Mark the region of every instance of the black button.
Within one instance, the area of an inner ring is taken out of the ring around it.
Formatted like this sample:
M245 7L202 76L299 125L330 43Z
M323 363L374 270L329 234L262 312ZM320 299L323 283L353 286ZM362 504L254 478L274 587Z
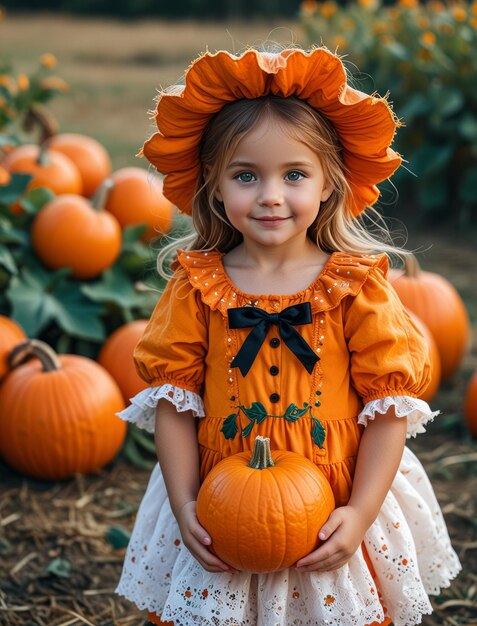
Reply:
M275 393L272 393L270 396L270 401L274 403L278 402L280 398L279 394Z
M315 406L318 407L321 405L321 402L317 401L316 403L315 401Z
M274 365L275 366L271 366L269 370L271 375L274 376L275 376L279 373L279 369L278 367Z
M322 392L318 390L316 391L316 395L319 395L317 396L321 395Z
M280 344L280 339L276 338L272 338L270 341L270 346L273 348L277 348Z
M231 396L230 399L231 401L235 401L235 396Z

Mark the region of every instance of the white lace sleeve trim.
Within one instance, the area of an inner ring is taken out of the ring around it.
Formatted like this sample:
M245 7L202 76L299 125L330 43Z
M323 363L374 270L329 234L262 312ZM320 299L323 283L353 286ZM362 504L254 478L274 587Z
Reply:
M432 411L428 404L422 400L408 396L388 396L368 402L364 407L358 417L358 423L367 426L368 419L375 420L376 413L385 414L393 405L397 417L407 417L407 437L414 437L418 434L425 432L424 425L438 415L440 411Z
M174 405L178 412L183 412L191 409L195 417L205 417L205 411L203 401L199 395L195 393L170 384L169 383L145 389L132 398L130 406L116 414L123 420L134 423L140 428L144 429L150 433L154 433L155 425L155 412L159 399L164 398L168 400Z

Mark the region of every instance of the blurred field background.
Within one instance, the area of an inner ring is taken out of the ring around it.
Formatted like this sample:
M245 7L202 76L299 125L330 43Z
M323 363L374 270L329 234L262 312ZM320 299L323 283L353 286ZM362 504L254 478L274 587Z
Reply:
M154 128L147 112L154 107L155 90L179 80L188 64L202 51L223 48L238 52L248 45L270 40L283 44L320 44L322 38L366 71L370 61L394 94L403 95L407 80L408 95L394 109L415 129L431 127L433 140L417 130L407 135L411 153L417 156L409 168L419 173L425 193L410 191L414 175L402 172L399 203L391 187L384 193L390 214L403 219L408 231L408 247L421 250L419 260L425 269L442 274L453 283L466 304L475 337L477 326L477 291L474 267L477 261L476 206L477 112L475 104L477 56L475 52L476 3L419 3L407 0L389 6L387 20L377 19L378 3L363 0L341 8L333 2L302 2L301 15L251 20L164 20L137 16L124 18L84 15L89 3L83 3L83 14L13 12L9 7L0 23L0 61L11 61L16 75L34 72L43 53L52 53L59 62L54 71L69 87L45 105L58 121L60 132L77 132L94 137L106 147L116 169L129 165L148 166L134 156ZM150 473L133 466L120 455L110 466L93 475L58 483L28 479L0 464L0 624L7 626L122 626L143 624L144 614L113 594L125 552L120 540L110 540L111 528L121 529L126 540ZM444 413L428 428L428 433L409 443L426 466L448 522L453 542L465 568L453 586L434 601L436 612L422 622L427 626L469 626L477 624L476 447L467 430L463 414L463 400L471 374L477 369L475 339L457 374L443 385L431 405ZM59 557L69 562L72 569L65 573L48 567ZM359 76L365 89L377 88L365 71Z

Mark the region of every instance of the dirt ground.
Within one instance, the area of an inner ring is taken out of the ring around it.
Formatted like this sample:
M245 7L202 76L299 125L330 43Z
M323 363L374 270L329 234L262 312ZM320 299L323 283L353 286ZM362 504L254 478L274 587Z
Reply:
M119 457L111 466L92 476L79 476L68 482L49 483L26 479L0 464L0 624L11 626L74 626L85 624L92 626L141 626L146 616L113 594L120 572L125 548L114 548L107 538L112 528L130 531L149 476L148 472L134 468ZM477 445L469 436L465 426L462 406L466 385L472 371L477 370L477 348L476 341L468 353L458 374L442 387L431 406L441 409L442 415L429 426L427 433L410 442L410 446L424 463L444 512L452 540L463 564L463 571L451 587L434 600L434 615L423 618L425 626L459 626L477 624L477 515L475 494L477 490ZM419 246L428 250L419 256L425 269L439 272L454 282L467 304L475 332L477 325L477 291L474 272L477 250L471 238L459 239L450 244L448 237L431 233L410 241L411 247ZM55 559L65 559L70 569L54 569Z

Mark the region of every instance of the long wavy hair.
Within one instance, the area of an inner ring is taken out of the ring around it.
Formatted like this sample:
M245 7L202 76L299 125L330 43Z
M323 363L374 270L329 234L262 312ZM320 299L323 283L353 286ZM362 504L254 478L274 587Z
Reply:
M291 139L301 142L318 155L324 172L325 179L332 183L333 191L328 199L320 204L316 219L307 231L308 237L327 253L338 251L367 254L384 252L395 258L403 257L407 252L394 244L388 227L380 214L370 206L359 218L354 217L349 210L352 191L347 180L347 173L343 158L343 150L333 125L321 114L299 98L269 95L253 99L242 99L226 105L211 118L205 129L200 146L200 156L202 171L193 203L192 216L194 232L169 242L160 250L157 260L158 271L166 280L172 275L168 262L178 249L217 250L227 253L243 240L242 234L232 226L227 217L224 206L215 196L219 179L230 161L240 141L262 121L268 119L277 124Z

